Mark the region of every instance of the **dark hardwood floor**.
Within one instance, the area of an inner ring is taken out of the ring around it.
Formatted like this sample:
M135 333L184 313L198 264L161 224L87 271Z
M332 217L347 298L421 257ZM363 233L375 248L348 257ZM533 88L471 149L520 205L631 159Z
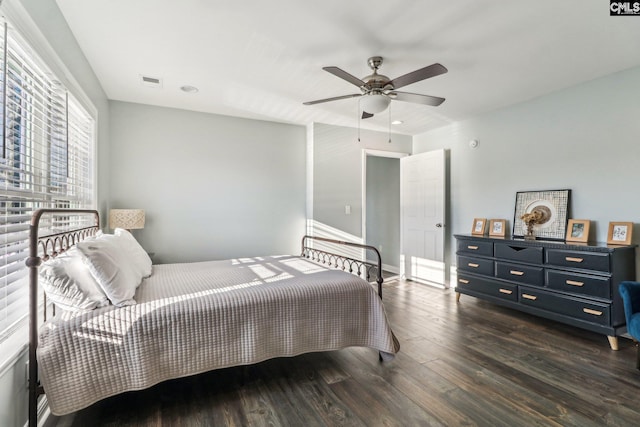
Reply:
M606 337L493 305L464 295L458 305L453 290L441 290L409 282L394 280L385 285L384 300L388 316L402 347L394 361L380 364L375 350L360 348L271 360L254 366L226 369L163 383L144 391L128 393L105 400L77 413L57 419L57 426L414 426L430 425L529 426L535 425L580 426L640 426L640 371L635 369L635 348L631 340L621 339L619 352L610 350Z

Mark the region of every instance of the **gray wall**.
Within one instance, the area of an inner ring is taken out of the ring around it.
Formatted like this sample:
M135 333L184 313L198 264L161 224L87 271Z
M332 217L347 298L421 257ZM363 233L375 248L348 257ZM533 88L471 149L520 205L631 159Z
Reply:
M299 240L305 231L305 144L306 132L305 127L112 101L110 116L112 146L110 184L112 208L145 208L147 222L145 228L133 232L146 250L155 253L154 262L159 263L205 260L299 252Z
M638 162L640 156L640 107L637 90L640 86L640 68L634 68L472 119L414 137L414 154L440 148L450 149L450 219L447 234L449 241L453 233L470 233L473 217L508 219L508 230L512 227L516 191L555 189L572 189L570 216L577 219L588 219L592 221L592 239L606 242L608 221L631 221L635 222L633 242L640 243L640 199L638 195ZM467 143L476 137L479 141L479 148L471 149Z
M312 211L308 215L314 222L314 230L322 235L357 240L362 238L362 149L410 153L412 148L412 136L392 134L391 143L388 142L388 133L362 130L358 143L358 129L316 123L313 125L312 142L313 150L309 150L308 155L313 156L312 167L313 165ZM351 215L345 214L345 205L351 206Z
M107 181L109 166L108 156L109 144L109 122L107 97L67 25L54 0L15 0L11 2L22 7L50 45L97 110L97 122L98 154L102 168L98 177L98 207L103 215L107 210L107 203L109 190ZM25 374L27 335L26 330L24 346L14 361L3 368L0 374L0 426L13 427L23 426L27 420L28 398L26 388ZM78 96L64 76L59 76L66 86L70 88ZM28 41L33 39L33 35L24 34ZM41 49L37 46L33 46L37 52Z
M395 267L399 269L400 241L400 160L395 158L389 158L374 156L367 156L366 173L366 244L376 247L380 251L384 264Z

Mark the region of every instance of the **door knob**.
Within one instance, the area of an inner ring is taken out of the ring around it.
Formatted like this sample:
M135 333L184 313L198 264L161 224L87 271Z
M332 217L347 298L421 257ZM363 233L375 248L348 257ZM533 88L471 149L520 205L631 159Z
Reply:
M441 223L437 223L435 226L438 228L442 228L443 226L443 224Z

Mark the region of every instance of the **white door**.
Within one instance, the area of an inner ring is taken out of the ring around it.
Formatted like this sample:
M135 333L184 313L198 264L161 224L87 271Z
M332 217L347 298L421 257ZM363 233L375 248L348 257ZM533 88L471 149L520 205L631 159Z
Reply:
M401 259L402 274L408 279L444 285L445 281L444 249L445 185L445 150L436 150L430 152L409 156L401 159L401 226L402 230L401 241L402 250Z

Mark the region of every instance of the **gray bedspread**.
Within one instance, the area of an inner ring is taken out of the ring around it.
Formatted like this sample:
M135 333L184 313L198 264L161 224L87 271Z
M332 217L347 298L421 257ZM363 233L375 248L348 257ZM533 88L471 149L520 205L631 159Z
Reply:
M267 359L358 346L370 347L381 351L389 358L399 350L399 345L389 326L382 304L372 286L362 279L341 271L329 270L297 256L275 256L208 262L156 265L150 278L144 280L136 292L137 305L119 308L111 306L80 314L59 314L42 326L37 354L41 378L52 413L60 415L76 411L104 398L127 391L143 389L168 379L187 376L219 368L256 363Z

